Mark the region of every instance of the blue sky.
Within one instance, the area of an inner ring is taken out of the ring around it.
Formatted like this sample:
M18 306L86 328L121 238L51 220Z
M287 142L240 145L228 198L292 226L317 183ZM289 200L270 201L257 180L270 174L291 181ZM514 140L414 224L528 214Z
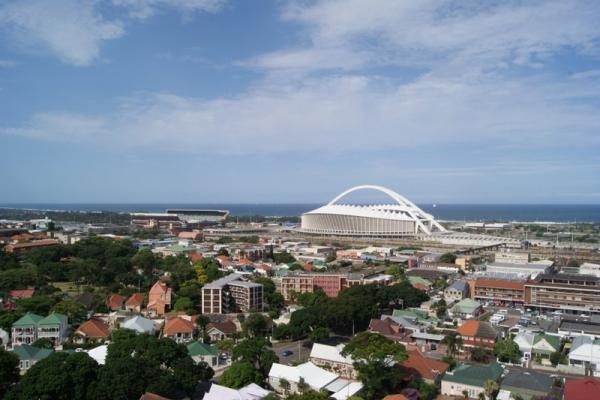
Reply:
M593 1L432 1L368 0L286 1L166 0L8 0L0 3L0 202L230 202L323 202L350 186L368 183L386 185L416 202L453 203L600 203L600 3Z

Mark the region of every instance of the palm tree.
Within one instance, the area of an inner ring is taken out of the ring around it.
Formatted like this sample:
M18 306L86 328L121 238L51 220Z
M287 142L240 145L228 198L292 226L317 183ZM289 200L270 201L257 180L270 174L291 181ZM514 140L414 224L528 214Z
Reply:
M489 400L493 399L493 397L499 389L499 386L497 382L492 380L487 380L484 384L484 391L487 396Z
M462 339L456 332L452 332L444 337L442 341L443 344L447 345L447 354L452 357L456 355L462 346Z

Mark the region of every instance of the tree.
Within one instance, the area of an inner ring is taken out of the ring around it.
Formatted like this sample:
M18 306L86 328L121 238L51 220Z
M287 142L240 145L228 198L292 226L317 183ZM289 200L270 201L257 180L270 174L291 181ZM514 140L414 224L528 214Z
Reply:
M174 305L174 310L177 311L194 312L195 310L193 302L189 298L185 297L179 297L176 301Z
M56 301L55 299L47 296L34 296L29 298L19 299L17 303L19 310L23 312L23 313L30 312L41 315L46 315L50 312L51 308L55 305Z
M364 392L367 398L379 398L383 397L397 387L401 380L401 373L399 369L395 367L395 362L403 362L407 357L407 353L404 346L388 339L381 335L369 332L361 332L355 336L347 343L342 351L342 355L351 357L354 361L354 366L358 373L358 377L364 385Z
M234 361L247 362L251 364L255 370L259 372L263 380L267 377L272 364L278 361L278 356L272 350L268 349L268 343L263 337L255 337L244 340L235 346L232 352L232 358Z
M4 348L0 347L0 398L2 398L8 389L19 380L19 359L16 354L6 351Z
M310 390L310 391L300 394L293 394L286 397L286 400L326 400L330 398L329 394L325 391L321 392L313 391L315 390Z
M284 395L287 394L290 389L291 386L288 380L284 378L280 378L282 379L279 379L279 385L283 391Z
M267 330L271 320L259 313L253 313L248 316L242 324L242 330L245 336L250 337L254 337L263 336Z
M441 342L447 346L447 354L452 357L456 356L460 350L462 346L462 338L456 332L452 332L447 334Z
M444 253L440 258L440 262L445 263L449 263L454 264L457 258L455 254L451 253Z
M74 323L81 322L85 320L87 316L86 310L84 305L80 303L73 301L68 300L64 300L59 302L52 307L51 312L63 314L68 317L69 322Z
M310 334L310 340L313 342L321 342L326 339L330 337L330 332L328 328L322 327L316 327Z
M474 361L479 362L483 362L487 361L488 355L487 350L482 347L478 346L476 347L472 347L470 350L471 359Z
M261 385L264 381L264 377L255 368L250 362L241 361L239 362L234 362L228 369L224 371L219 381L220 384L231 388L238 389L251 383L255 383Z
M559 351L555 351L557 352L553 352L550 356L550 361L553 367L556 367L559 363L563 363L565 356Z
M441 299L435 303L434 303L432 308L435 310L436 314L437 317L441 319L445 317L447 309L447 304L446 302L443 298Z
M484 384L484 392L488 398L489 400L493 399L493 396L498 392L499 388L499 386L497 382L492 380L487 380Z
M511 339L507 338L507 339L500 341L495 344L493 352L500 362L519 363L521 356L518 345Z
M19 383L11 392L7 398L12 399L46 399L67 400L71 399L80 400L92 398L90 390L97 378L99 371L99 365L84 352L72 353L56 352L32 366L23 377Z

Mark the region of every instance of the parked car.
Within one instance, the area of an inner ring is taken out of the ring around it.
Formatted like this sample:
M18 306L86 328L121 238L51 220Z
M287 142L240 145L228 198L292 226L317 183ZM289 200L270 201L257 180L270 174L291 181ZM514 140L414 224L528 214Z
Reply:
M286 350L282 352L282 354L284 357L288 357L292 355L293 353L293 351L287 350Z

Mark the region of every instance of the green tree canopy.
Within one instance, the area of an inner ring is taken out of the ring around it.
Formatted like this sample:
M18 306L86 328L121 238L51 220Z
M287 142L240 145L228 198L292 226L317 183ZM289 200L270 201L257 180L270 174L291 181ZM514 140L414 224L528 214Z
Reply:
M8 389L19 380L19 359L16 354L7 351L2 347L0 345L0 398L2 398Z
M366 332L361 332L353 337L345 346L342 352L343 355L352 357L354 361L354 366L358 373L358 377L364 385L364 392L367 398L380 398L393 391L399 385L402 375L399 369L395 367L395 363L404 361L407 357L407 353L404 346L376 333Z
M232 388L238 389L251 383L255 383L260 385L264 384L264 378L259 371L258 372L252 363L244 361L239 361L233 363L222 375L219 382L223 385Z
M495 344L493 352L500 362L518 363L521 356L518 345L514 341L509 338L505 339L506 340L499 341Z

